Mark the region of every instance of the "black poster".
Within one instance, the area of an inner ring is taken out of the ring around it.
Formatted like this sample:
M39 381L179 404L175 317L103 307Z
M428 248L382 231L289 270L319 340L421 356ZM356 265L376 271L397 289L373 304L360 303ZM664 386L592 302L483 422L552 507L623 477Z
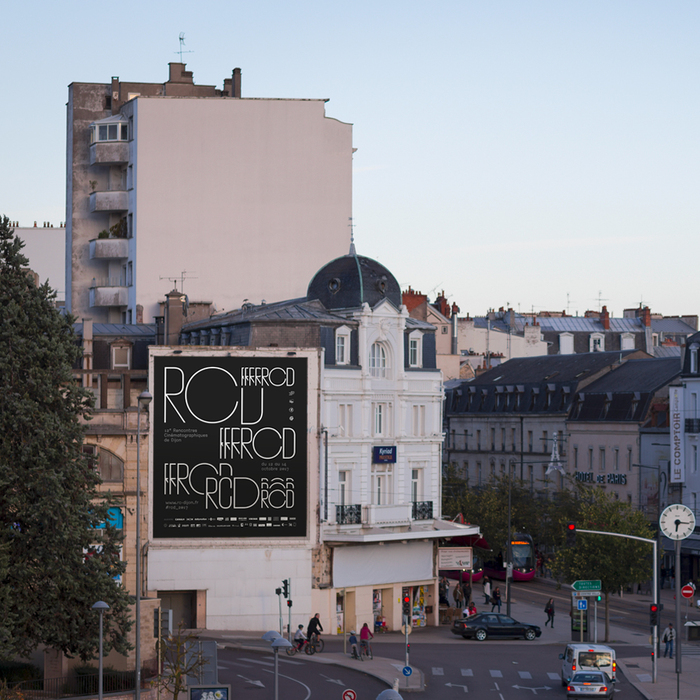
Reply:
M306 535L307 487L307 359L292 357L201 357L172 356L154 358L153 445L153 533L155 538L302 537Z

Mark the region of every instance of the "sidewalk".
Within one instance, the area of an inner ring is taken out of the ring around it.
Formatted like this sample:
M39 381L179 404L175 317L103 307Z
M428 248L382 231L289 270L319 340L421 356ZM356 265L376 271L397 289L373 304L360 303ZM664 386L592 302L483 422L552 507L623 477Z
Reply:
M609 644L618 649L621 645L648 646L648 653L641 657L618 659L618 671L649 700L672 700L677 698L675 661L660 657L657 664L657 683L652 683L651 641L649 635L628 630L611 622ZM412 665L413 673L408 679L402 675L403 661L382 656L382 646L387 643L398 644L403 643L403 636L398 631L376 636L372 641L374 658L360 662L343 653L326 652L302 658L308 662L349 667L375 677L392 687L398 679L400 692L415 692L423 690L425 681L422 670ZM568 613L562 614L562 602L570 598L570 587L556 588L556 581L549 579L538 579L552 584L552 591L558 603L554 629L543 627L546 616L538 605L512 600L511 605L511 616L518 620L539 625L542 629L542 636L532 642L516 640L508 643L528 645L552 646L551 654L555 660L571 639ZM680 675L680 699L694 700L700 696L700 643L682 641L682 671ZM269 644L261 639L263 632L207 631L201 631L200 637L216 640L223 647L271 653ZM450 625L413 630L410 639L411 645L434 644L464 644L463 640L450 632ZM665 607L661 617L665 624L673 620L674 592L665 588L661 593L661 602ZM625 594L623 598L646 612L651 599L649 595ZM604 638L603 606L599 606L598 638L600 644ZM689 619L698 619L698 612L690 610ZM478 604L482 598L477 594L476 599L480 613L485 607ZM507 612L504 602L501 613ZM684 619L686 608L682 607ZM339 639L329 635L325 638Z

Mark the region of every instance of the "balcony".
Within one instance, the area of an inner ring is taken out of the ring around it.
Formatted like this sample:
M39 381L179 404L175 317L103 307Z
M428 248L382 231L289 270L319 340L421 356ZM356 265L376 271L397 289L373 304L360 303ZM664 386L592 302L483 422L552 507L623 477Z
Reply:
M412 520L433 520L433 501L417 501L412 503Z
M103 260L118 259L124 259L128 258L128 251L129 245L127 239L117 239L106 238L102 239L94 239L89 242L89 255L90 259L99 259Z
M685 418L685 433L696 434L700 433L700 419L696 418Z
M363 506L363 524L372 526L375 525L389 525L394 526L410 524L411 520L412 506L411 502L406 504L388 505L369 505Z
M362 509L360 504L353 505L336 505L336 523L339 525L357 525L361 524Z
M124 212L128 210L128 203L129 197L127 191L117 191L92 192L89 196L89 208L90 212Z
M129 146L128 142L98 142L90 145L89 158L90 156L90 165L103 165L108 166L127 163L129 159Z
M124 283L123 279L117 278L113 280L106 280L98 282L93 279L93 283L89 290L89 307L125 307L128 303L128 288Z

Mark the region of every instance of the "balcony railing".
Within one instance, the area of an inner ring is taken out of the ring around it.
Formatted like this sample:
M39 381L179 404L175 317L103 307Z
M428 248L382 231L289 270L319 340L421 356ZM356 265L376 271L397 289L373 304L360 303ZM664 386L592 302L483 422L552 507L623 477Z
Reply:
M92 391L95 396L95 410L122 410L137 406L138 395L147 387L147 378L148 374L146 370L89 370L73 369L73 376L85 387Z
M433 520L433 501L416 501L412 503L412 520Z
M352 505L336 505L336 523L340 525L354 525L362 523L362 510L361 505L357 504Z

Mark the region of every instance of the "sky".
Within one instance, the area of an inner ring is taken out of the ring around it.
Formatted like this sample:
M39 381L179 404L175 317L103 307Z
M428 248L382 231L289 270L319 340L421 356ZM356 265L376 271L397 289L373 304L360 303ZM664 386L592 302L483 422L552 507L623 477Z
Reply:
M327 98L326 115L354 125L353 218L357 252L386 264L401 284L435 297L441 291L466 314L478 315L507 305L523 312L553 310L577 314L605 305L616 317L641 303L664 315L700 314L700 299L692 290L692 269L679 264L700 257L699 168L700 3L695 0L432 0L356 0L350 3L316 0L90 2L27 0L3 8L2 74L0 213L23 225L65 221L66 101L70 82L108 82L113 75L129 81L165 82L170 61L179 61L179 34L185 33L184 59L198 84L221 85L235 66L242 69L242 97Z

